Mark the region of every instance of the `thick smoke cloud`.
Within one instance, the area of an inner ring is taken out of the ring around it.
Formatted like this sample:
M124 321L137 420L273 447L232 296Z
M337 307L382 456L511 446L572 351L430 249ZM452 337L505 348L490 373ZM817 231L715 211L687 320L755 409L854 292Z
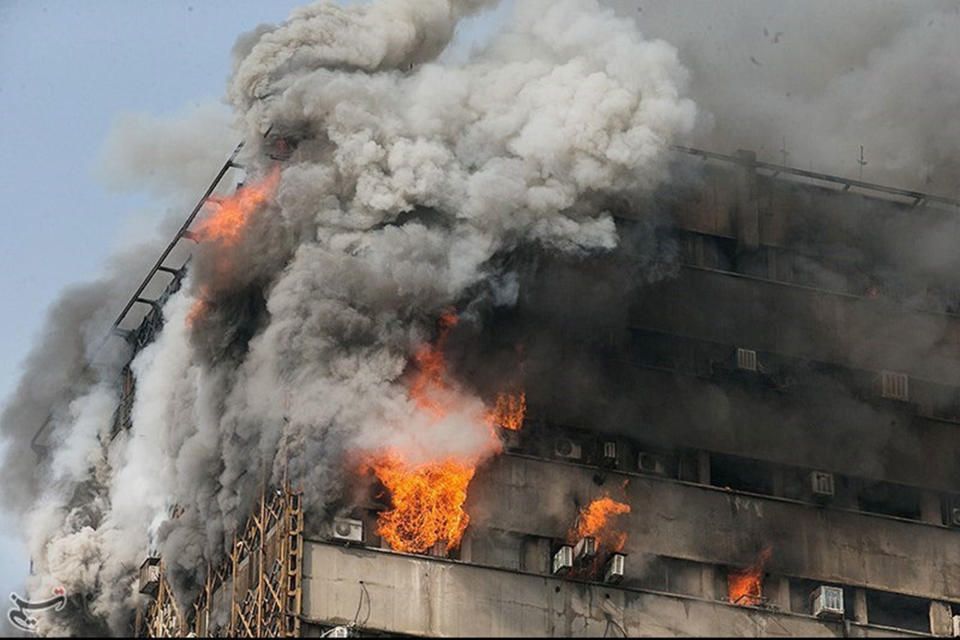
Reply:
M956 197L960 168L960 127L955 116L960 106L960 77L956 72L956 60L960 58L960 43L954 36L960 29L960 5L953 0L922 0L911 2L891 0L788 0L777 2L754 0L672 2L668 0L608 0L621 15L634 17L646 35L663 38L678 47L680 58L692 73L691 96L705 114L690 142L712 150L731 153L738 148L755 149L763 160L780 163L785 141L788 165L856 178L860 175L859 146L864 145L863 179Z
M667 177L667 143L692 131L697 111L685 95L687 76L670 44L644 38L632 21L619 18L593 0L519 2L510 24L488 47L461 64L439 63L459 20L492 4L473 0L383 0L345 9L323 1L297 11L280 27L263 26L237 42L235 71L227 92L247 144L243 160L251 184L267 175L281 156L281 177L274 204L255 212L238 242L199 245L185 287L164 307L165 329L132 363L137 385L131 428L108 442L115 399L111 376L94 376L82 389L71 386L87 365L89 339L73 346L69 370L36 399L25 388L4 417L4 432L26 460L24 438L49 404L63 406L51 461L63 470L52 487L24 486L25 493L41 499L24 516L37 572L31 587L36 594L62 583L75 598L71 615L47 622L44 632L130 631L130 611L139 603L133 574L147 548L162 553L179 594L186 596L204 559L217 559L262 486L287 479L304 489L311 514L330 509L363 456L389 447L414 461L450 454L480 460L494 452L481 419L483 400L464 388L448 389L452 410L439 424L427 423L403 384L413 351L433 336L435 319L447 308L482 298L507 303L517 298L516 279L497 257L524 245L581 257L618 245L617 229L602 204L614 197L639 198ZM123 280L100 288L82 316L94 329L107 326L97 312L116 309L133 284ZM198 139L164 135L185 147L149 152L150 161L178 165ZM169 192L189 183L194 169L158 170L152 183ZM111 144L107 162L119 183L130 183L123 151L125 144ZM27 373L34 376L53 366L41 358L57 346L44 343ZM116 140L141 138L130 119Z

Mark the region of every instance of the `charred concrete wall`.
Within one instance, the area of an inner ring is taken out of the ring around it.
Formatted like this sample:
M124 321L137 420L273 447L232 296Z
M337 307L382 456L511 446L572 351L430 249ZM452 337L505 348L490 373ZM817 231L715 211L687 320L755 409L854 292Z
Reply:
M941 526L867 514L830 505L825 506L607 469L600 485L595 467L516 456L502 456L491 463L471 488L469 510L477 527L489 526L516 534L543 537L555 544L561 541L582 506L607 493L631 506L631 513L624 521L627 538L625 549L630 560L625 581L643 585L648 569L645 557L663 556L719 567L748 565L766 544L774 549L765 571L778 576L875 589L939 600L960 601L960 548L956 543L960 532ZM496 553L480 557L475 542L470 548L470 561L497 565ZM705 587L697 596L725 598L727 591ZM511 550L519 558L522 544ZM508 554L501 542L498 554Z
M548 560L582 505L609 491L630 505L628 588L662 590L711 601L709 614L721 621L707 632L685 622L690 608L663 627L652 618L631 633L706 633L726 635L765 633L722 621L712 601L726 599L725 572L749 564L763 546L773 546L764 592L778 612L748 613L756 618L811 612L807 595L817 583L841 586L847 598L847 622L949 635L952 612L960 612L957 508L960 504L960 470L955 454L960 444L960 327L958 257L938 237L959 237L958 213L887 193L854 193L848 186L801 183L756 173L745 156L740 167L681 167L682 180L642 205L661 208L657 223L634 221L627 206L617 211L623 244L612 256L560 260L535 253L510 257L521 281L517 306L489 313L480 332L462 326L451 342L458 370L482 389L488 378L520 380L527 393L531 417L513 450L524 455L501 456L480 471L470 490L468 509L474 519L459 556L462 561L524 572L549 573ZM810 495L809 478L814 470L833 473L837 492L826 501ZM638 453L646 451L664 461L657 478L636 474ZM571 439L579 450L574 462L554 454L557 439ZM606 441L618 443L619 460L602 462L598 451ZM738 363L738 349L749 350L757 360L752 368ZM817 635L818 631L786 625L776 633ZM892 394L886 386L894 377L903 388Z
M728 636L759 637L771 635L818 637L875 637L914 634L855 622L823 621L808 615L745 608L705 599L576 582L447 561L307 542L304 559L304 636L319 635L325 626L362 621L364 628L425 636L523 636L534 637L622 635L627 636Z

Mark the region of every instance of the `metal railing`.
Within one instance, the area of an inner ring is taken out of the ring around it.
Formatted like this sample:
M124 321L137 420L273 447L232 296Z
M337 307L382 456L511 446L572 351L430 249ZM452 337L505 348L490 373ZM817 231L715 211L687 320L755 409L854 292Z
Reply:
M843 185L843 192L855 187L862 190L913 199L913 207L934 203L954 207L960 209L960 200L911 190L893 187L846 178L767 162L757 161L747 156L730 155L689 147L677 145L670 145L670 149L679 152L711 159L769 171L772 177L776 177L781 174L793 175L824 182Z

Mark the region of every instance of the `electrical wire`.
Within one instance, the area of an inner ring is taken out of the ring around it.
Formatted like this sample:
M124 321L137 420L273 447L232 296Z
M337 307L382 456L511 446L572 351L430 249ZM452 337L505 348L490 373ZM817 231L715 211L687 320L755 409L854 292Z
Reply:
M365 590L365 586L362 580L358 580L361 587L361 591L356 612L352 620L348 626L353 627L357 625L358 620L361 609L363 603Z

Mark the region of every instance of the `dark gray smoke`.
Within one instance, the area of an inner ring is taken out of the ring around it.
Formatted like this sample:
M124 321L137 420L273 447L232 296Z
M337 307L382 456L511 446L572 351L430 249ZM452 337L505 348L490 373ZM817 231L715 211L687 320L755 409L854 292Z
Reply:
M165 330L132 361L137 386L131 428L107 443L116 391L111 377L82 378L90 339L75 341L69 358L42 362L42 354L59 352L51 342L40 345L30 376L68 361L41 398L29 399L30 378L3 420L16 454L27 457L25 438L49 405L61 407L53 448L44 465L64 478L53 486L23 485L36 502L22 509L37 573L30 588L38 593L61 583L75 598L74 614L48 622L43 632L129 631L130 612L138 603L133 573L148 548L163 553L177 588L185 595L204 560L217 558L261 486L287 478L303 488L312 511L318 512L338 494L355 458L392 449L415 461L451 455L478 461L493 453L481 398L463 387L446 390L451 411L439 424L426 418L409 396L402 379L414 349L431 338L436 317L451 304L468 309L472 298L510 305L518 296L516 281L499 257L526 245L565 255L585 256L614 250L620 239L606 204L613 195L638 201L667 176L667 144L692 130L697 110L685 95L687 75L670 44L644 38L634 25L593 0L532 0L519 3L509 24L486 48L459 64L438 62L460 19L493 4L474 0L382 0L345 9L323 1L297 11L280 27L263 26L239 40L228 96L244 139L248 184L259 183L281 162L280 183L272 204L256 209L236 242L209 241L198 248L186 286L164 307ZM132 283L125 281L103 286L80 315L96 334ZM195 173L193 168L153 180L160 188L182 185ZM164 163L184 156L172 149L148 157Z

